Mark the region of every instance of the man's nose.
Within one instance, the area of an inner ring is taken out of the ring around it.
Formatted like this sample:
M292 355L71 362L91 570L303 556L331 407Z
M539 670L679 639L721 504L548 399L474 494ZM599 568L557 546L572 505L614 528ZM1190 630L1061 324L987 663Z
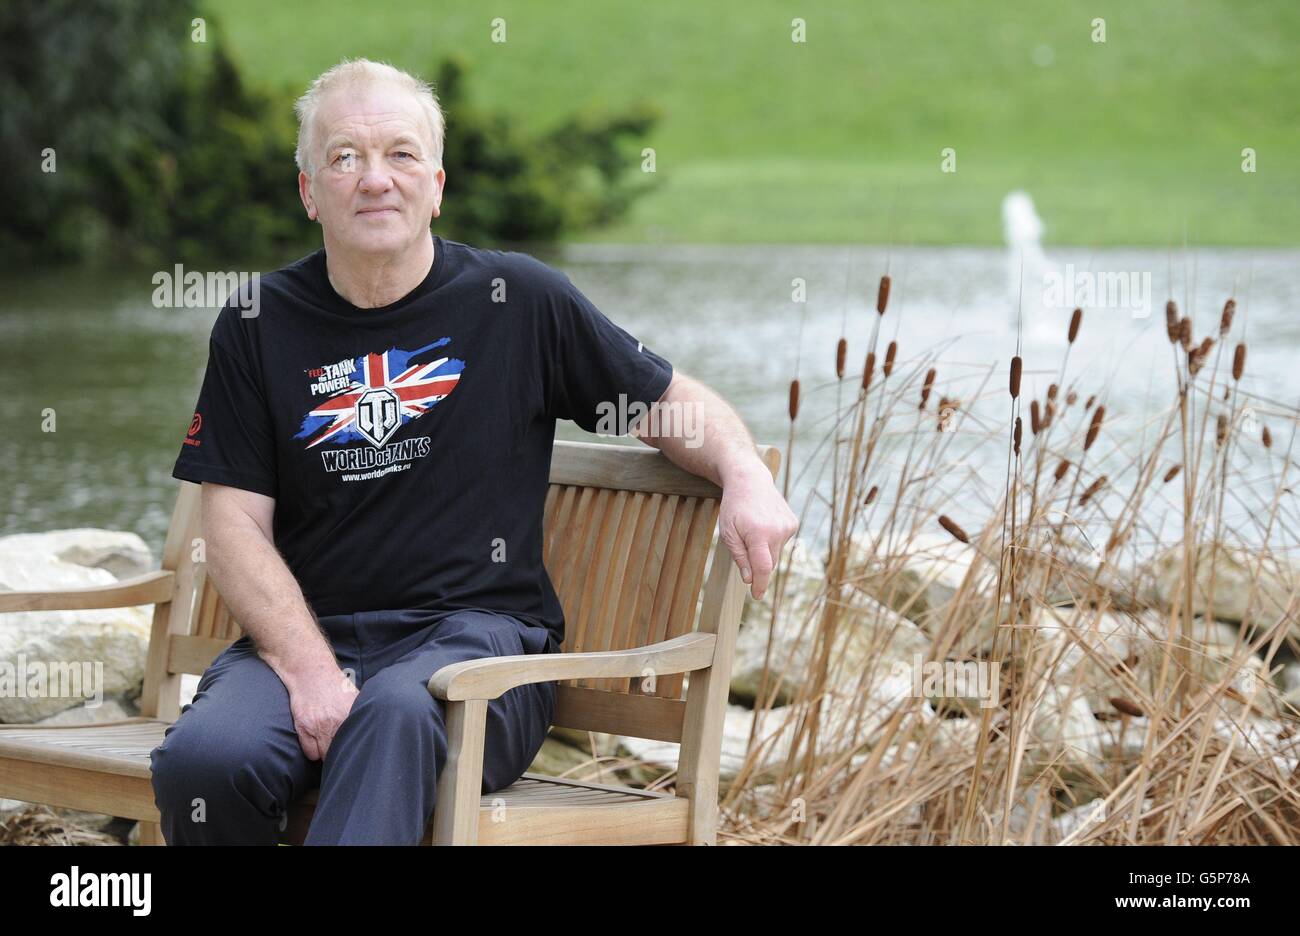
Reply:
M359 188L366 193L380 193L392 188L392 178L382 158L373 157L364 161L361 168L361 177L359 181Z

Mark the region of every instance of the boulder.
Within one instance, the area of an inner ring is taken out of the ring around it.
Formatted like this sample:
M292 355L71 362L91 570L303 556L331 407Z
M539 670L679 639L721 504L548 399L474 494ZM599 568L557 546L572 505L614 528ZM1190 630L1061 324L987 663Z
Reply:
M774 632L770 617L754 615L741 628L733 661L731 690L734 697L747 704L785 705L810 691L819 642L815 638L821 623L821 602L811 613L800 616L779 614ZM836 620L834 637L827 659L827 684L841 689L864 688L870 690L889 677L899 662L910 667L917 655L926 656L931 642L914 623L869 598L847 589ZM768 673L764 699L758 700L766 662Z
M1273 625L1290 612L1289 628L1293 636L1300 637L1300 614L1290 604L1300 586L1300 571L1277 556L1253 554L1241 548L1220 544L1216 550L1211 543L1199 547L1193 605L1194 613L1230 623L1239 623L1245 618L1252 591L1254 596L1250 606L1251 621L1256 627ZM1161 553L1151 565L1150 599L1167 613L1174 605L1183 603L1184 572L1183 550L1180 545Z
M0 537L0 569L6 564L8 555L27 556L41 554L53 556L65 563L103 569L119 580L142 574L152 569L152 557L148 546L140 536L134 533L93 528L75 528L38 533L25 533Z
M907 539L877 545L878 540L871 536L854 536L846 571L846 581L858 590L918 623L927 618L931 618L954 598L974 564L976 576L972 583L978 590L988 585L989 573L996 577L996 569L984 559L978 559L974 546L959 542L946 533L915 532Z
M0 614L0 723L31 723L99 697L137 694L142 681L152 615L152 605L81 611L35 611ZM110 584L117 580L107 570L72 564L47 554L16 552L11 545L0 557L0 590L61 589Z
M1087 789L1098 783L1103 765L1101 726L1094 716L1087 699L1067 686L1048 684L1032 706L1030 714L1032 742L1027 751L1027 762L1039 769L1056 769L1066 784L1075 788Z

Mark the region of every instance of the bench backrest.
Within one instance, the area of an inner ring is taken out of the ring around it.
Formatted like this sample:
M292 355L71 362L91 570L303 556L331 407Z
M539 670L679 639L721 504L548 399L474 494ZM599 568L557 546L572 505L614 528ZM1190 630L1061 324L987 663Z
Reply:
M556 441L554 447L544 521L544 561L565 612L565 652L627 649L666 640L696 630L701 592L707 571L719 593L744 587L724 544L714 542L721 492L716 485L677 466L659 451L643 446ZM242 634L215 588L207 579L201 552L200 484L182 482L165 546L162 567L176 572L174 599L156 609L141 707L144 715L172 719L179 715L180 674L201 674L216 655ZM570 680L559 684L554 724L572 728L680 742L685 706L682 674L652 679ZM705 626L718 629L718 646L731 650L740 615L725 614ZM774 475L780 454L770 446L758 446L759 453Z

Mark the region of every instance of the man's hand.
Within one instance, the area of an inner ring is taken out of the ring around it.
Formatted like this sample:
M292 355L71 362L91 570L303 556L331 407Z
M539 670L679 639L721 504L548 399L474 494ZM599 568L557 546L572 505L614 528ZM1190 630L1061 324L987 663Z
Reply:
M688 471L711 480L723 489L719 518L719 537L728 547L755 599L762 598L784 545L800 526L797 518L774 485L771 472L757 456L753 440L735 410L707 386L675 369L672 378L657 404L699 413L697 424L703 428L702 436L689 438L680 433L651 434L655 422L644 418L630 428L630 436L661 450L670 460Z
M305 678L286 684L290 697L290 707L301 748L309 759L323 761L339 727L348 715L358 694L355 684L343 671L336 669L333 674L323 673L313 678Z
M720 505L719 535L730 551L740 570L743 581L751 586L751 595L756 599L762 598L784 545L799 527L799 521L775 486L769 473L761 465L756 472L725 484Z
M347 716L358 693L354 682L339 668L335 654L303 596L299 584L273 543L274 498L229 486L206 482L202 486L202 526L207 545L209 574L233 616L251 638L261 659L270 666L288 690L295 727L304 753L312 760L323 760L337 728Z

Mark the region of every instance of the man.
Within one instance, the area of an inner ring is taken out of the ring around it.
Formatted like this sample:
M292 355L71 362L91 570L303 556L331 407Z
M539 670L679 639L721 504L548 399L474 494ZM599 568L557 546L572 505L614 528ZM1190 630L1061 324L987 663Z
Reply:
M274 843L290 802L314 785L321 789L307 844L418 843L430 820L447 747L443 704L427 691L428 678L448 663L484 656L557 652L563 639L563 613L542 563L542 519L556 419L567 418L594 432L602 401L695 405L703 413L704 442L638 434L681 466L723 486L719 528L755 597L761 597L782 546L798 527L738 417L716 394L681 373L599 312L563 274L524 254L478 249L430 234L444 192L443 116L428 85L389 66L357 59L323 73L299 102L299 190L308 217L321 225L324 248L261 279L257 305L243 311L233 295L214 325L199 403L172 475L202 484L203 534L209 573L245 634L212 662L190 703L151 755L154 791L168 843ZM508 786L526 770L546 737L555 703L555 683L515 687L489 704L482 775L485 794Z

